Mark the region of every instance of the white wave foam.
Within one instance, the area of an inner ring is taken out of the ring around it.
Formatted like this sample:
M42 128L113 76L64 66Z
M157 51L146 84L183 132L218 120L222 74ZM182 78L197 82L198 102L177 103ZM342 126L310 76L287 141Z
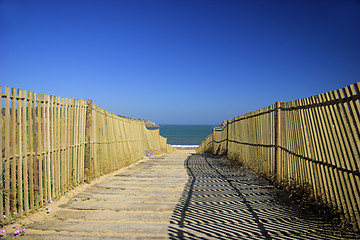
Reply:
M199 145L171 145L177 149L181 150L182 149L197 149L195 148L199 147Z

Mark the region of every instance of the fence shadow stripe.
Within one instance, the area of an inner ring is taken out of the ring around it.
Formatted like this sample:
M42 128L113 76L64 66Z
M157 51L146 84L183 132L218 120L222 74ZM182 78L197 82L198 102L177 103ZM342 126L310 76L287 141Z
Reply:
M324 240L329 238L334 239L353 239L360 236L351 235L346 236L334 234L333 225L324 221L322 217L303 212L295 205L288 200L286 193L270 185L268 181L245 168L231 162L225 157L211 155L193 154L185 160L184 165L188 173L189 178L182 195L173 213L168 230L169 238L174 240L179 239L317 239ZM246 181L239 181L239 179L246 179Z

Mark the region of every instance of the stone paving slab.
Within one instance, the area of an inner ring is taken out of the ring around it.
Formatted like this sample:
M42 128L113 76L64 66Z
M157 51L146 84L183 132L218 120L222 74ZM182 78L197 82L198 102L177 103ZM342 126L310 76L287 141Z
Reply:
M284 192L274 187L267 181L247 169L232 163L227 158L214 156L180 152L175 154L169 154L140 162L109 176L104 180L93 184L85 190L79 193L44 218L29 224L27 232L21 239L82 239L86 240L99 239L194 239L312 239L360 239L358 235L352 234L342 235L330 224L326 222L320 217L309 212L304 214L298 206L291 205L290 201L283 201L288 195ZM74 201L74 197L78 197L78 201Z

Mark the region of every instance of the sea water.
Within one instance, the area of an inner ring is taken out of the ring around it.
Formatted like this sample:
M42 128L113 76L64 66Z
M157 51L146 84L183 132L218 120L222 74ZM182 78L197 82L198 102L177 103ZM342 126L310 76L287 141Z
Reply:
M212 129L217 126L211 125L160 125L160 135L167 138L167 143L173 146L178 149L193 149L197 148L206 137L212 133ZM151 129L157 129L155 128L148 128Z

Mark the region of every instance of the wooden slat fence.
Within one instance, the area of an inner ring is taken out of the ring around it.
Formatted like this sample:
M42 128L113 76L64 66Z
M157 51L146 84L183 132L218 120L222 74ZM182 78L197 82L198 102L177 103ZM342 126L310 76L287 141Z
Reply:
M159 136L159 129L154 129L156 130L152 130L148 131L146 135L147 139L149 139L149 146L146 148L149 149L149 154L157 154L161 152L160 140Z
M158 153L176 151L172 146L166 144L166 139L159 141L160 137L158 130L155 135L151 131L147 129L142 121L117 116L106 111L93 104L91 100L78 100L46 95L8 87L3 90L0 85L0 102L1 108L0 127L0 145L2 149L0 156L0 215L12 216L14 218L13 212L17 212L17 217L27 215L44 206L49 202L57 199L71 189L78 185L142 159L147 151ZM6 220L2 219L2 223L6 223ZM152 138L147 137L153 134Z
M356 230L360 230L360 218L359 214L360 202L360 107L360 82L341 89L303 99L287 102L279 102L268 107L227 120L227 124L221 129L214 129L212 134L207 137L197 149L198 153L209 152L216 154L226 154L229 158L236 159L253 170L273 180L290 187L295 185L310 189L313 196L317 201L325 204L340 212L344 218L351 222Z

